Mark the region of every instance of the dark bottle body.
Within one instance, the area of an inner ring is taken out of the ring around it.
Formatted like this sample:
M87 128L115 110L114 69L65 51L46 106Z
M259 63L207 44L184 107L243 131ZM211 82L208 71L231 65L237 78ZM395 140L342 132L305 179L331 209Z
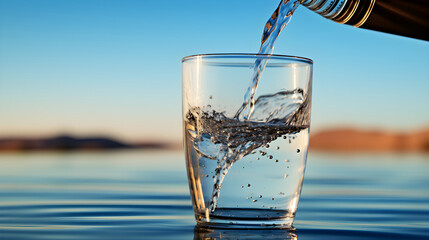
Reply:
M303 0L302 4L308 8L323 16L336 22L351 25L357 27L409 37L429 41L429 0Z

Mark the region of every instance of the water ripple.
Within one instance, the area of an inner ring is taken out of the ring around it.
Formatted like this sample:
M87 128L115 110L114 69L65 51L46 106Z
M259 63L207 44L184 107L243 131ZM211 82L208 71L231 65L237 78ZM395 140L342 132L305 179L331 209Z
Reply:
M314 155L311 169L307 174L295 222L296 232L280 230L260 231L226 230L207 230L196 228L186 178L184 162L182 154L159 156L123 152L110 157L109 162L97 161L96 153L90 156L93 161L81 161L87 157L85 153L68 156L66 164L60 160L45 160L56 158L49 155L32 159L32 155L20 156L9 155L5 157L0 155L0 239L10 240L21 239L74 239L164 239L168 240L195 239L298 239L302 240L323 239L370 239L429 239L429 189L427 172L429 165L428 161L407 159L407 169L413 174L403 174L404 168L378 160L378 169L372 160L358 162L362 168L356 168L356 162L332 161L321 158L320 163ZM362 175L362 169L371 168L371 176ZM159 161L170 167L164 171ZM105 159L105 155L101 153L100 158ZM145 160L136 161L139 157Z

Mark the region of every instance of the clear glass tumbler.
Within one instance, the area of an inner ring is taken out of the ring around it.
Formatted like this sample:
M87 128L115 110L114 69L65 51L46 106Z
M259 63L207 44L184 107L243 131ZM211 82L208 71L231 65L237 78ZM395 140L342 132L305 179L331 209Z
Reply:
M208 54L191 56L183 58L183 105L184 139L188 178L194 210L198 226L218 228L291 228L299 200L306 163L309 137L312 76L312 60L299 57L276 55L244 54ZM259 83L255 85L253 81L256 71L261 75ZM262 72L263 63L267 65Z

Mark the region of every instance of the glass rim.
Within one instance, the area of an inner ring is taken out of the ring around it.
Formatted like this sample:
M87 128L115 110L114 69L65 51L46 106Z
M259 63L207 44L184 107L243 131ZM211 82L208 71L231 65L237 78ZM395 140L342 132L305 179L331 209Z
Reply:
M196 54L187 56L183 58L182 59L182 63L183 63L189 60L194 59L198 57L207 58L231 58L235 57L250 58L250 57L257 58L257 57L264 58L271 58L283 60L292 60L302 62L309 64L313 64L313 60L309 58L296 56L289 55L269 54L247 53L211 53L207 54Z

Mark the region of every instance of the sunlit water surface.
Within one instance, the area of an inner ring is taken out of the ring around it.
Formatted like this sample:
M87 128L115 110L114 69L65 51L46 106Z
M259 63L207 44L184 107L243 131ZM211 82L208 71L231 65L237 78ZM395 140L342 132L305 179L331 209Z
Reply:
M294 225L297 230L293 233L282 230L271 231L221 230L196 229L188 190L184 158L182 152L146 151L108 151L102 152L0 154L0 239L207 239L411 239L429 239L429 155L388 155L384 154L352 155L333 155L310 153L302 195Z

